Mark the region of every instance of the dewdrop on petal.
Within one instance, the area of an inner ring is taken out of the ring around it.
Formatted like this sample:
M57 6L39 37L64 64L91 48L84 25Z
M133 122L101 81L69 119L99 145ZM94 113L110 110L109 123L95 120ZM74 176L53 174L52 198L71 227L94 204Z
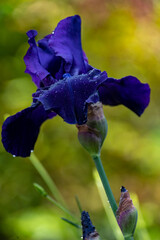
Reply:
M121 189L121 195L118 209L116 214L116 218L120 228L125 238L129 237L133 237L137 222L138 214L137 210L134 206L129 194L128 190L124 189L126 188L122 186Z
M82 239L85 240L100 240L99 235L92 223L90 219L90 217L88 213L89 212L83 211L81 215L81 221L83 233L83 235Z
M76 125L78 129L78 137L79 141L84 148L93 156L100 155L101 148L107 134L107 132L108 128L106 119L104 115L103 110L102 103L100 102L96 102L98 103L90 104L88 105L88 109L87 120L86 124L80 125Z

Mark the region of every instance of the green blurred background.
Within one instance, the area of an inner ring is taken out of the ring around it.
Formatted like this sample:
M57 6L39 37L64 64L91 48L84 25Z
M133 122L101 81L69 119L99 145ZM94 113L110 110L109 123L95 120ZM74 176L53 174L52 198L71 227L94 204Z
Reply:
M32 101L31 95L36 89L29 75L24 73L25 67L23 59L28 47L26 32L30 29L37 29L39 39L53 31L57 24L61 19L78 13L82 19L82 44L91 65L102 70L106 70L109 76L119 78L128 75L134 75L142 81L151 84L151 103L141 118L140 118L123 106L113 107L104 107L105 116L107 117L109 129L107 138L104 143L102 151L102 160L117 202L119 201L121 184L125 186L129 191L135 193L139 200L142 222L137 229L136 240L160 240L160 234L160 145L160 27L160 0L154 0L34 0L1 0L0 5L0 102L1 109L0 122L2 124L7 114L11 115L29 106ZM81 231L77 234L74 228L60 219L64 214L36 192L33 186L34 182L40 183L48 192L47 187L31 163L29 159L15 158L6 153L1 143L0 148L0 240L47 240L80 239ZM93 222L103 239L113 240L117 239L111 229L110 222L106 215L94 181L93 174L94 164L86 151L82 148L77 139L77 131L75 126L64 123L60 116L45 122L42 127L35 148L35 153L47 170L58 187L71 210L79 218L79 213L75 200L75 194L79 197L83 209L89 212Z

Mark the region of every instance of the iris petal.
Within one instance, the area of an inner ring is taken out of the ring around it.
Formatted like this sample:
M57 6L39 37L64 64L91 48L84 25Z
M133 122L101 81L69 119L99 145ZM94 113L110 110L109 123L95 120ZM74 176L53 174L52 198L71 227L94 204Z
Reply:
M26 69L25 72L31 75L33 82L37 85L35 86L40 87L41 80L42 80L48 76L49 74L49 72L41 65L40 60L38 54L38 48L35 39L34 39L37 34L38 33L34 30L31 30L27 32L27 34L29 38L28 42L30 45L30 47L27 52L25 56L24 57L24 61L26 65Z
M38 41L38 54L41 65L55 78L58 79L62 78L64 71L63 67L64 63L64 61L61 57L57 57L54 52L52 48L50 47L49 46L49 40L52 36L52 34L49 35Z
M53 49L56 54L56 56L60 56L61 57L65 60L65 64L64 69L65 67L65 72L68 72L72 74L78 74L85 73L86 69L84 61L83 53L81 43L81 20L79 16L75 15L76 16L69 17L64 19L59 22L52 37L50 38L49 43L49 44Z
M104 82L103 82L99 88L98 93L99 91L100 100L103 104L108 105L115 106L121 104L125 105L127 107L133 111L139 116L143 113L145 109L148 105L150 100L150 88L148 84L144 84L139 81L136 77L131 76L127 76L123 78L118 80L113 78L109 78Z
M87 100L90 99L89 102L94 101L94 93L97 100L97 89L100 84L107 79L107 73L96 69L92 69L89 73L80 75L66 78L56 83L46 90L42 90L40 96L34 98L41 102L46 110L53 110L59 115L67 122L71 124L75 124L77 123L80 125L85 123L87 119Z
M18 156L25 157L29 156L31 152L34 148L34 146L38 136L40 127L43 122L47 119L56 116L56 114L54 113L47 113L44 109L42 105L36 105L25 109L12 116L8 117L5 121L2 128L2 141L4 146L6 150L7 151L13 155Z

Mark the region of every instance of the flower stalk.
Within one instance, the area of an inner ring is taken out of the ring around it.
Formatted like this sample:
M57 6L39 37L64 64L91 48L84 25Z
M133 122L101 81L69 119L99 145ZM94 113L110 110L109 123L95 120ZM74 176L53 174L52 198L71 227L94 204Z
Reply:
M103 110L102 103L100 102L96 102L98 103L90 104L88 105L88 109L87 120L86 124L82 125L77 125L78 131L78 137L79 141L83 147L87 150L94 161L101 180L112 209L115 216L116 218L117 205L110 186L102 164L100 156L101 148L106 137L108 128L106 119L104 115Z
M98 156L92 156L93 159L95 164L100 177L105 191L109 201L110 205L115 216L116 216L116 212L118 207L113 194L107 177L104 170L101 160L100 156L96 155Z

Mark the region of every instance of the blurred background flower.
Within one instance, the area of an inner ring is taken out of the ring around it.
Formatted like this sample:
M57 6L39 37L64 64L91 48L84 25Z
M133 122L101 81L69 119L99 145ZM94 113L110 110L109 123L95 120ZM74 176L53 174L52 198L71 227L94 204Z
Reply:
M145 224L141 224L141 228L145 228L148 233L148 239L158 240L160 233L160 203L160 153L159 149L160 143L160 97L160 4L159 0L100 0L33 0L1 0L0 7L0 71L1 75L0 102L1 106L0 123L9 115L21 110L31 104L31 95L36 89L29 75L24 73L25 67L23 58L28 48L26 33L29 29L37 29L39 40L53 30L61 19L78 13L82 19L82 43L90 64L102 71L106 70L110 77L120 78L127 75L134 75L143 82L149 83L151 88L151 103L140 119L125 107L104 107L104 111L108 121L108 135L103 145L102 154L102 160L117 202L119 198L119 189L121 185L138 195L141 211ZM6 152L1 143L0 148L0 191L1 195L0 202L0 239L7 240L51 240L76 239L75 230L60 219L63 214L39 195L33 187L33 182L37 182L46 188L44 183L28 159L14 158ZM92 172L94 165L87 154L77 140L77 130L74 126L66 125L60 117L56 117L55 119L45 122L41 130L35 149L35 153L48 171L60 190L68 205L72 207L72 211L78 214L74 196L78 195L84 209L90 212L97 230L104 239L116 240L109 226L93 179ZM137 234L136 239L143 239L143 237Z

